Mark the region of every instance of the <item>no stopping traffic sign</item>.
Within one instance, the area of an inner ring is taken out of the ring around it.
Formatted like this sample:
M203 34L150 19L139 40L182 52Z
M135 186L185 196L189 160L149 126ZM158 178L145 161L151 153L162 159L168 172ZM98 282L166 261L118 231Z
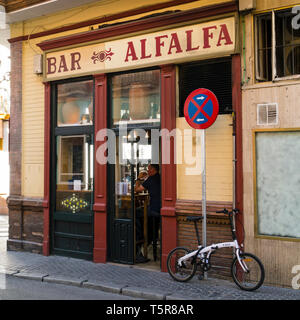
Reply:
M199 88L190 93L185 102L184 107L184 115L186 120L190 126L196 129L205 129L211 126L215 121L218 115L219 111L219 104L217 99L213 92L207 89L203 88Z

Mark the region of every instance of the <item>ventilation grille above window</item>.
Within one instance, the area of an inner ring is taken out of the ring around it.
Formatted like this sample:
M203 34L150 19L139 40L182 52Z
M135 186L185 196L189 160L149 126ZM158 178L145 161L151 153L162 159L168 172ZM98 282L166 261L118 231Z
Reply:
M268 104L257 104L257 125L274 125L278 124L278 104L276 103L270 103Z

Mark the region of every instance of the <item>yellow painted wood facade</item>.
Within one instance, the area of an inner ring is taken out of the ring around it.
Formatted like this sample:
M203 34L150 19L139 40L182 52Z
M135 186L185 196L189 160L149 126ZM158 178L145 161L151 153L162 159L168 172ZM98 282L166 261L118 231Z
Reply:
M233 165L232 161L233 157L232 115L219 115L215 123L210 128L206 129L206 184L206 193L208 201L233 201ZM201 156L201 130L192 129L187 123L184 118L177 118L176 127L182 135L182 139L178 135L177 142L177 161L182 164L177 164L177 199L188 200L202 200L202 194ZM188 138L184 144L184 134ZM195 160L194 164L188 165L187 163L193 162Z

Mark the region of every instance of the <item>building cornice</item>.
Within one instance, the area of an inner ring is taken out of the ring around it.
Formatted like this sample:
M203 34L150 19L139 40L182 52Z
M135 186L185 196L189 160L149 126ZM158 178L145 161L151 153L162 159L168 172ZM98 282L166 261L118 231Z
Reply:
M27 41L29 38L32 39L43 37L68 31L77 29L106 23L120 19L126 18L150 12L184 4L196 1L198 0L174 0L166 3L162 3L144 7L118 13L96 19L87 20L66 26L56 28L45 31L17 37L12 38L8 40L11 43L22 41ZM233 12L238 10L238 6L235 0L230 2L194 9L188 11L180 12L183 14L195 10L199 10L199 18L207 17L214 14L215 15L221 13ZM108 29L114 27L106 27L108 28L91 31L89 31L79 34L82 36L87 34L85 33L91 34L95 37L100 34L104 32L108 32ZM144 31L146 28L146 24L149 23L149 19L139 20L130 23L134 24L130 26L134 28L134 25L141 27L144 22ZM160 16L151 18L152 23L160 24L157 21L162 20ZM48 42L50 47L50 42L54 41L56 40L49 40ZM162 24L165 20L165 15L162 22ZM124 28L124 24L119 28ZM52 46L57 47L52 42ZM185 19L189 19L189 17L185 17ZM127 27L129 23L127 23L126 26ZM118 29L118 27L113 28ZM179 17L179 15L175 17Z

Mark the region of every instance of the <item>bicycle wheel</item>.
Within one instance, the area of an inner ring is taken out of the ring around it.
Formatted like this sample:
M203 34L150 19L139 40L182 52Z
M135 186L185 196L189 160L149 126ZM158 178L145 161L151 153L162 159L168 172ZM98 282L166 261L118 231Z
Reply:
M176 247L168 254L167 261L167 266L168 272L171 276L171 277L177 281L181 282L185 282L191 279L195 274L197 267L197 266L196 262L192 264L193 257L183 261L181 266L178 265L178 260L182 257L191 252L190 250L184 247Z
M241 253L240 255L241 261L243 265L247 272L244 272L236 256L232 262L231 269L231 273L234 281L237 285L239 287L243 290L249 291L253 291L259 288L263 283L265 275L263 264L261 262L255 255L248 253Z

